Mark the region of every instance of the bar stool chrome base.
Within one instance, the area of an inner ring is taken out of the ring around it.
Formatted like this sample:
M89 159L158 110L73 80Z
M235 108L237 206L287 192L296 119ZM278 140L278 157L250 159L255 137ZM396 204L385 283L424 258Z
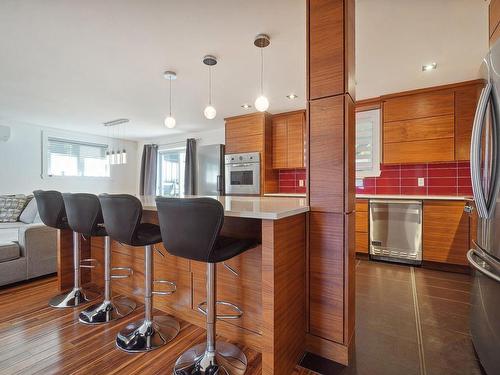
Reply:
M110 301L104 301L101 303L95 304L82 311L79 315L79 321L85 324L94 325L107 323L119 319L128 315L136 309L136 302L124 297L114 298Z
M123 330L118 333L116 340L116 344L118 348L124 351L133 353L150 351L158 348L166 344L175 338L178 334L180 330L180 324L176 319L168 315L161 315L159 316L154 316L152 320L141 320L127 325Z
M207 374L214 375L242 375L246 372L247 366L247 359L244 353L236 346L230 343L217 341L215 353L206 352L206 344L200 344L191 348L180 356L175 363L173 374L176 375L192 375L190 374L203 375Z
M72 289L69 293L64 293L54 297L49 301L49 306L56 308L70 308L78 306L95 300L101 297L101 292L94 286L90 286L85 288L76 288Z

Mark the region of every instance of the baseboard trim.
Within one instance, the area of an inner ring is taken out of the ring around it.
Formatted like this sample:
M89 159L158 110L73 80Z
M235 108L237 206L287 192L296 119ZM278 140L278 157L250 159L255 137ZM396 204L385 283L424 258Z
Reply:
M308 333L306 336L306 351L317 355L330 360L341 364L347 366L349 365L349 347L342 344L331 341L325 339Z

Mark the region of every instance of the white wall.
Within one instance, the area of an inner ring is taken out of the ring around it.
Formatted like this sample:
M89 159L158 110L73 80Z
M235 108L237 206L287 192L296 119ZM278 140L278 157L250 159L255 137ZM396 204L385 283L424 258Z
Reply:
M483 58L488 50L488 2L483 0L356 0L356 99L360 100L385 94L438 85L458 82L480 78L480 66ZM429 72L421 72L422 64L437 62L437 69Z
M11 126L11 138L6 142L0 142L0 194L29 194L36 189L53 189L65 192L81 192L100 193L104 192L137 194L137 143L126 141L125 145L128 153L128 163L124 165L111 166L111 176L107 178L65 177L42 177L42 134L58 135L65 138L111 145L117 145L118 141L110 138L48 128L22 123L2 120L2 125Z

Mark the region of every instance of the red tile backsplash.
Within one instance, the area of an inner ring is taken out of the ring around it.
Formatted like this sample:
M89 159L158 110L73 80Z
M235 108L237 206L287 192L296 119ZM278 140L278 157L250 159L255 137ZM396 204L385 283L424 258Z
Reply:
M279 193L306 193L306 169L288 169L286 170L279 170ZM304 186L300 186L299 180L304 180Z
M368 177L356 180L356 194L384 194L407 195L450 195L455 196L472 195L470 175L470 162L448 162L445 163L381 165L381 173L380 177ZM424 178L424 186L418 186L418 178Z

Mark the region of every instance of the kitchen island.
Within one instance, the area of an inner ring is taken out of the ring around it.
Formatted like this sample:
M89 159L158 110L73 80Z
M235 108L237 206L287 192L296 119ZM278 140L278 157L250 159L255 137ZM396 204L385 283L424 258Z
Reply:
M235 303L245 312L241 319L217 321L217 333L234 342L254 349L262 353L262 374L290 374L305 350L306 323L306 213L309 209L306 198L298 198L221 196L216 198L224 205L225 219L221 234L241 238L256 238L260 244L254 248L218 266L217 281L217 299ZM205 276L206 264L172 256L158 243L154 258L154 280L168 280L177 283L177 292L170 296L154 296L154 307L200 327L205 327L205 318L197 309L198 304L206 299ZM113 295L126 295L139 303L143 302L144 274L143 267L144 249L131 247L112 241L112 267L131 267L134 273L130 278L113 280ZM73 279L72 238L70 230L64 230L60 232L58 247L58 266L59 286L61 290L71 289ZM82 258L94 258L103 263L104 238L93 237L89 239L81 238ZM144 210L142 222L158 223L154 197L140 197ZM83 269L82 282L92 282L98 285L103 285L103 269L99 266L93 269ZM204 337L195 337L192 342L201 342ZM161 290L161 284L156 284L157 290Z

